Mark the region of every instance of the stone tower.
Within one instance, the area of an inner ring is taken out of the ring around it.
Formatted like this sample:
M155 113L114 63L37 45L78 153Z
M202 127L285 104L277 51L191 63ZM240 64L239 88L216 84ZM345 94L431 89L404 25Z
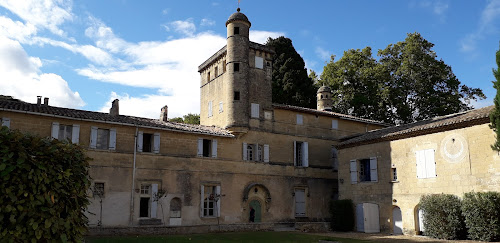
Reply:
M332 111L332 104L333 102L331 98L332 98L331 89L327 86L323 86L319 88L317 92L317 110L324 111Z

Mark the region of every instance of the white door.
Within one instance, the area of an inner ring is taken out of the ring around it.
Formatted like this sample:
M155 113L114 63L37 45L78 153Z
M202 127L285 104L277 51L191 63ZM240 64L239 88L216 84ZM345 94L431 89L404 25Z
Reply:
M363 204L357 204L356 207L356 228L358 232L364 232L364 219L363 208Z
M423 210L419 209L418 209L417 213L418 219L418 231L420 232L424 232L425 230L423 220L424 222Z
M399 235L403 234L402 219L402 215L401 211L399 207L394 207L392 211L393 219L393 234L395 235Z
M377 204L367 203L363 203L364 224L364 232L367 233L376 233L380 232L379 217L379 209Z

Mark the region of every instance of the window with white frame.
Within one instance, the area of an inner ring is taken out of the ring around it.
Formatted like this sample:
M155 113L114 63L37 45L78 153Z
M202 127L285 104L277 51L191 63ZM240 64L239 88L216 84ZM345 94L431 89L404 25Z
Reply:
M264 65L264 61L262 57L260 57L256 56L255 59L255 67L259 69L263 69Z
M294 141L294 165L300 167L308 167L308 142Z
M377 162L377 158L375 157L370 157L372 158L362 159L354 159L350 161L350 168L351 184L355 184L358 182L377 182L378 180Z
M251 117L254 118L259 118L260 108L259 104L253 103L251 103Z
M201 195L200 216L203 217L219 217L220 215L220 197L221 199L220 186L218 185L207 184L205 185L201 185Z
M243 143L243 160L248 161L252 161L269 162L269 145L265 144L251 144Z
M198 141L198 145L197 156L200 157L213 157L213 158L217 157L217 140L215 139L207 139L199 138Z
M10 128L10 118L2 117L1 116L0 121L1 126L7 126L5 127Z
M158 184L141 183L140 187L140 191L139 210L139 217L142 218L156 218L157 216L157 203L158 203L155 199L158 193Z
M296 116L296 124L299 125L303 125L303 116L304 115L298 114Z
M295 202L295 217L305 217L306 215L306 191L305 193L306 190L302 188L296 188L294 192Z
M422 179L429 178L433 178L437 176L436 173L436 165L434 155L436 150L432 149L426 149L428 150L424 150L416 151L416 156L417 178Z
M64 140L68 140L72 142L73 143L79 143L79 136L80 126L75 124L71 125L68 125L60 124L57 122L53 122L52 125L51 136L53 139Z
M149 133L144 133L143 131L139 131L138 133L137 140L137 151L140 152L148 152L159 153L160 147L160 133L153 133L155 134Z
M208 101L208 117L212 117L213 115L213 111L212 113L213 109L213 103L212 101Z
M91 127L90 146L90 148L97 149L104 149L115 150L116 148L116 129L103 129L96 127Z

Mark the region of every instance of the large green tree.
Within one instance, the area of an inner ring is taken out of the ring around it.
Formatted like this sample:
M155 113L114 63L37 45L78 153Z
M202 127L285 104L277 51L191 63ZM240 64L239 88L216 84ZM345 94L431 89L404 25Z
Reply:
M282 36L275 39L269 38L267 41L266 45L274 48L275 52L273 58L272 87L272 96L273 102L278 103L311 108L316 108L316 94L317 88L314 84L314 81L308 76L304 61L294 48L291 39Z
M491 146L493 150L498 151L500 151L500 47L499 49L496 53L496 57L497 69L493 69L493 73L496 80L497 81L493 81L493 85L494 87L497 91L496 95L494 99L494 104L495 106L490 115L490 119L491 123L490 127L496 132L496 139L495 143Z
M200 115L198 114L194 114L190 113L186 115L185 115L182 117L177 117L169 119L170 122L184 123L189 124L200 124Z
M333 92L332 97L334 110L341 113L353 115L358 117L367 118L389 122L392 121L392 116L387 110L388 104L389 90L387 84L390 77L389 72L372 57L371 47L367 47L362 50L356 50L352 49L345 51L343 57L336 61L334 56L332 56L330 62L325 66L322 74L320 83L330 86Z

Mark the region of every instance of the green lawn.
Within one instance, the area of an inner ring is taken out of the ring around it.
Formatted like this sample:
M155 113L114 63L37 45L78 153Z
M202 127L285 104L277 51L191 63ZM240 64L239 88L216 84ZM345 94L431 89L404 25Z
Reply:
M138 236L116 237L90 237L86 238L86 243L110 243L114 242L127 243L145 242L150 243L177 242L260 242L270 242L274 243L281 242L317 242L320 240L325 240L338 241L344 243L366 243L370 241L352 239L334 238L323 236L314 235L289 232L239 232L235 233L222 233L202 234L180 235L156 236Z

